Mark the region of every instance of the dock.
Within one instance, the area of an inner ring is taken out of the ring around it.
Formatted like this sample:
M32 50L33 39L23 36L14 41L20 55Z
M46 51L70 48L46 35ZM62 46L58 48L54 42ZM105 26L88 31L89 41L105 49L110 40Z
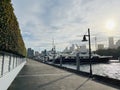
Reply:
M98 81L96 81L88 77L87 77L70 72L65 70L48 65L37 61L32 60L28 60L25 66L24 67L15 79L11 85L8 90L120 90L116 87L114 87Z

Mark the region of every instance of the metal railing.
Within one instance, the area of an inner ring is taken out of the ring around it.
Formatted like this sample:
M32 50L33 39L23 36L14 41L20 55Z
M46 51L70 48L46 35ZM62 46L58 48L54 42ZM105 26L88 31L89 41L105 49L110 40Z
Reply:
M0 52L0 77L1 77L15 68L25 61L26 61L26 58L13 54L1 51Z

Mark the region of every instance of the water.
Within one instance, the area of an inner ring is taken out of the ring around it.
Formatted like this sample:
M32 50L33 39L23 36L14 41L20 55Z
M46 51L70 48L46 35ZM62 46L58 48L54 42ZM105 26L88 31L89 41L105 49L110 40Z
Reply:
M107 64L103 63L105 64L100 63L102 64L92 64L92 68L93 74L104 76L111 77L109 78L119 79L120 81L120 62L117 61L117 62L110 61L110 63L105 63ZM89 64L86 65L80 65L80 71L89 72L90 68L89 70L90 66ZM63 64L64 67L73 68L71 69L76 69L76 65L74 64Z

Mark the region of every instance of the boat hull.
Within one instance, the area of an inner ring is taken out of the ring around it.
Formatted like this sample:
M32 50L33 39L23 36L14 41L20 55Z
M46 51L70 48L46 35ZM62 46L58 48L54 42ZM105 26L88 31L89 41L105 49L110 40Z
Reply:
M91 58L91 62L94 63L108 63L110 59L108 58ZM62 63L76 63L76 58L62 58ZM91 63L90 62L89 58L81 58L79 59L81 64L87 63ZM57 58L54 63L60 63L60 59L58 58Z

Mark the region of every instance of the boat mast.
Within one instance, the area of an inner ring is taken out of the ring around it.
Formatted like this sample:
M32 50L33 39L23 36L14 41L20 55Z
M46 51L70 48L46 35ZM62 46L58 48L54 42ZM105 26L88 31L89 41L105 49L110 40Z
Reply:
M95 37L95 50L97 50L97 37Z
M54 39L53 37L52 45L53 49L52 47L53 57L53 64L55 61L55 52L56 54L55 46Z
M54 39L53 37L52 46L53 51L55 51L55 46Z

